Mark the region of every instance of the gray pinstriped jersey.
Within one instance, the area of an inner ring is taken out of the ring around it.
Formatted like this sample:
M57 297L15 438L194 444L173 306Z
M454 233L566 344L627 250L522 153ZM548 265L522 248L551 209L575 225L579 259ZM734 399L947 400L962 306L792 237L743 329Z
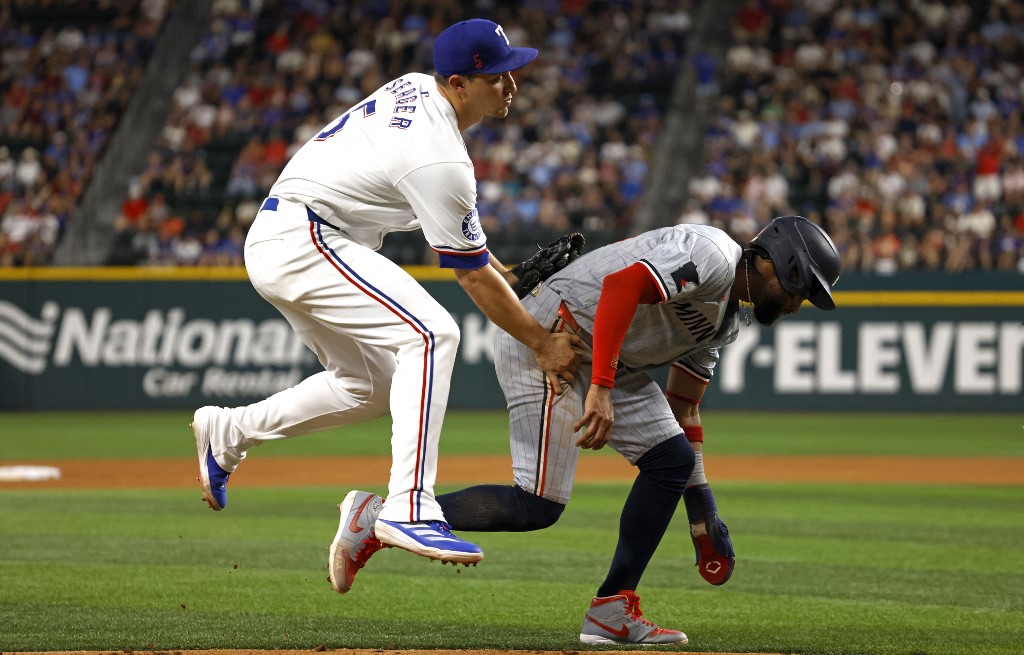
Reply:
M703 379L710 379L719 357L718 348L736 340L739 327L735 306L729 308L729 295L743 248L718 228L701 225L677 225L651 231L588 253L549 279L545 285L562 297L583 331L582 336L588 343L593 332L594 317L604 277L639 262L645 266L659 285L662 296L661 304L639 306L620 349L619 370L647 370L676 362Z
M523 301L524 307L545 326L556 326L559 303L564 302L580 327L580 337L591 343L596 308L605 276L641 262L656 281L662 296L662 304L639 306L620 349L620 362L611 396L615 419L608 445L635 465L644 454L663 441L678 436L682 430L661 388L645 371L676 362L699 377L710 379L718 359L718 348L736 339L739 327L734 303L728 298L743 249L722 231L708 226L682 225L660 229L590 252L556 274ZM495 344L495 368L508 404L514 481L518 487L554 502L568 503L581 450L575 444L573 425L581 417L591 378L592 365L584 358L574 382L563 386L561 395L553 395L529 348L499 329Z

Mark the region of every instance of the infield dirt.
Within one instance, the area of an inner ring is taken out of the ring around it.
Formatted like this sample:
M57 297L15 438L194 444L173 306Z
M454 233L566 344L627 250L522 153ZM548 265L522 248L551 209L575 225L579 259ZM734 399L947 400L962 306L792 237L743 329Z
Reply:
M705 463L709 479L717 481L947 484L1024 485L1024 457L998 457L737 456L709 456ZM195 458L155 458L151 459L51 459L28 462L0 462L4 464L33 464L57 467L61 472L61 479L33 482L0 482L0 489L27 488L173 488L195 486L196 464ZM245 461L231 477L231 486L338 486L343 488L384 484L388 478L390 458L385 456L329 457L294 457L266 456L256 453ZM468 484L511 480L511 459L507 456L467 456L447 455L440 458L437 484ZM619 457L585 453L580 459L576 479L580 482L632 480L636 469Z

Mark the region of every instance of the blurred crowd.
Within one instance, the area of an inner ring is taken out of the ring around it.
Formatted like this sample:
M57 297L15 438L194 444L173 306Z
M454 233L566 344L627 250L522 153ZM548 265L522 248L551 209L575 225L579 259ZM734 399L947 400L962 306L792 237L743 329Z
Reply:
M58 239L74 216L81 197L112 133L127 106L153 48L165 11L166 0L131 2L64 0L0 0L0 266L37 265L50 263Z
M844 269L885 275L904 270L1024 270L1024 130L1021 101L1024 90L1024 4L1010 0L971 1L744 0L733 24L734 41L723 62L704 56L699 64L708 71L698 89L704 111L714 117L704 135L703 173L691 181L691 199L679 222L708 222L727 229L743 242L773 215L798 213L825 225L841 250Z
M336 3L323 0L214 1L212 28L193 53L191 70L177 94L159 145L135 180L119 221L119 241L114 263L241 264L240 245L259 205L291 154L326 124L384 83L409 71L432 72L432 42L438 31L460 18L484 14L503 25L510 42L540 48L542 57L521 74L521 86L508 119L485 122L464 135L477 170L480 216L495 254L512 261L566 230L582 229L599 241L625 236L639 202L653 147L661 128L664 108L682 59L691 21L689 0L524 2L517 7L428 0ZM385 254L402 264L428 263L434 256L419 234L394 234L385 241Z
M697 94L696 116L705 124L701 162L679 222L714 223L744 243L774 215L800 213L826 226L842 251L844 270L889 274L902 270L1024 270L1024 135L1020 102L1024 87L1024 5L1010 0L743 0L733 19L733 43L722 58L701 49L687 54L694 0L531 0L515 5L484 0L350 0L211 0L212 25L194 51L158 143L122 203L110 264L240 265L245 232L288 157L318 130L385 82L408 71L430 72L432 39L444 26L467 16L485 16L502 24L512 43L537 47L542 57L519 73L520 88L508 119L484 122L464 135L476 168L479 213L495 254L513 262L562 232L581 229L595 246L627 236L642 197L669 96L680 70L692 70ZM108 16L102 21L60 23L26 18L97 2L0 0L0 265L46 263L143 68L166 10L166 0L98 2ZM403 264L431 263L433 255L419 234L389 234L384 253Z

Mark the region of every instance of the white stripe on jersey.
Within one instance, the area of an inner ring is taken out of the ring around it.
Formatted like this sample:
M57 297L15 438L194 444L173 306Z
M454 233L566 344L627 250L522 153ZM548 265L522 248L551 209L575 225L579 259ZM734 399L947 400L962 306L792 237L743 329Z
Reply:
M668 301L671 295L671 291L664 282L656 268L651 263L644 260L640 260L641 264L646 267L654 282L658 285L658 289L660 294L662 303Z

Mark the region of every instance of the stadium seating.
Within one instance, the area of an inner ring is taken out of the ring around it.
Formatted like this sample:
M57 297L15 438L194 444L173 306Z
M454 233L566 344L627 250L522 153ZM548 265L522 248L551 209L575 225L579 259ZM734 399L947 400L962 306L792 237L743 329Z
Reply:
M56 0L46 3L17 0L0 5L0 158L0 266L27 266L49 264L59 237L75 216L77 205L117 123L131 99L132 89L152 52L166 8L161 0L132 3L98 3L75 0Z
M825 225L842 251L844 270L887 275L906 270L999 270L1024 272L1024 222L1021 102L1024 49L1024 5L1006 2L963 2L867 3L851 0L763 2L747 0L736 15L733 40L715 85L721 94L706 96L705 112L714 117L705 131L705 172L691 181L691 200L680 221L710 221L742 239L776 213L805 214Z
M857 0L742 0L733 18L733 41L720 61L704 49L687 50L696 5L690 0L596 3L568 0L553 3L493 4L489 17L503 24L511 40L540 48L542 56L523 73L513 113L503 121L487 121L464 134L477 171L479 210L493 250L505 261L516 261L561 232L582 229L594 246L628 236L647 187L673 84L691 67L704 141L691 155L701 164L689 184L689 200L675 221L713 223L744 242L775 214L800 213L827 226L842 251L844 270L886 275L905 270L1024 270L1024 131L1021 110L1024 7L997 0L974 2L863 3ZM408 70L430 71L432 37L456 17L480 14L474 2L351 2L342 7L326 0L222 0L212 3L213 21L197 47L156 146L124 197L109 264L241 264L240 245L254 212L291 153L324 125L382 83ZM45 264L69 220L158 34L166 2L116 3L97 13L78 0L57 0L44 12L35 3L15 1L0 17L3 76L0 81L0 266ZM382 251L401 264L432 263L433 255L418 233L390 234Z
M124 204L114 263L173 263L177 250L186 264L194 262L194 242L223 255L233 244L232 233L244 232L288 156L321 127L385 81L411 70L430 72L432 38L451 20L452 9L412 2L399 12L373 2L353 3L345 11L328 2L285 0L256 9L244 2L216 3L212 27L192 56L192 68L178 92L159 145ZM517 10L497 6L492 18L503 24L512 42L536 45L544 54L523 77L514 113L503 122L488 121L464 135L479 176L481 216L494 251L509 262L526 256L540 244L569 229L584 229L595 243L624 237L641 196L651 151L658 135L667 98L682 60L689 25L688 2L591 5L571 2L560 5L528 4ZM431 262L433 255L419 234L389 234L383 252L403 265ZM162 216L138 218L155 199ZM475 15L473 3L462 3L460 14ZM171 243L188 240L190 247L178 251ZM223 261L223 257L202 256L200 261ZM352 22L353 10L366 20Z

